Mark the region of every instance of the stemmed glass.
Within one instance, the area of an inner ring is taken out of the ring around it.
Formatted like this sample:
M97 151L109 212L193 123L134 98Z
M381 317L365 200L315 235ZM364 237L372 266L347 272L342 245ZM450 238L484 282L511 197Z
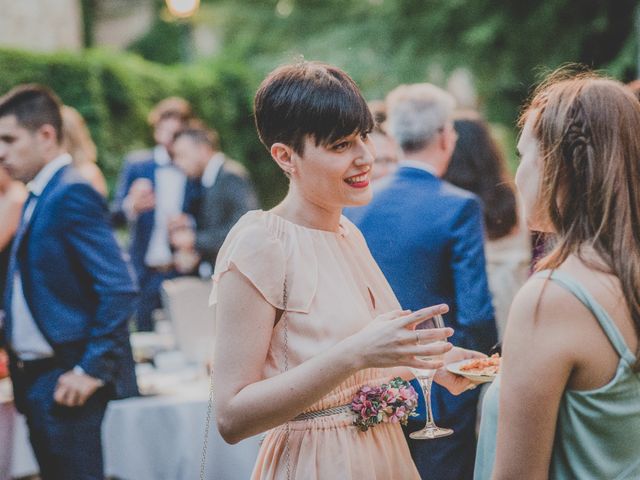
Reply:
M453 433L452 429L438 427L433 420L430 395L435 370L431 369L410 368L417 378L422 390L426 405L426 424L423 429L410 433L410 438L415 439L433 439L447 436ZM444 321L442 316L438 314L431 318L420 324L423 328L444 328ZM439 355L417 357L422 360L442 360L443 354ZM439 340L429 343L445 343L443 340Z

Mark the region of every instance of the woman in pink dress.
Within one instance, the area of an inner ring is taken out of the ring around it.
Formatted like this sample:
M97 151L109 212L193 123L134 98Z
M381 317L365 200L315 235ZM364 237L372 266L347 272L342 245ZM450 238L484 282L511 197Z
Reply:
M373 158L368 134L374 125L371 114L354 81L342 70L310 61L275 69L263 82L255 97L255 120L261 140L290 181L287 197L272 210L247 212L230 232L218 255L211 301L215 306L217 336L213 369L217 425L222 437L231 444L266 431L253 473L253 479L419 479L399 423L382 423L362 432L353 425L354 415L348 407L356 393L364 386L378 386L398 376L412 377L407 367L438 369L435 379L456 394L470 387L469 381L446 372L443 364L480 354L455 348L444 340L452 334L451 328L414 330L415 325L448 309L444 304L413 312L403 311L356 227L341 215L343 207L366 204L371 198L369 178ZM445 353L444 361L418 359Z

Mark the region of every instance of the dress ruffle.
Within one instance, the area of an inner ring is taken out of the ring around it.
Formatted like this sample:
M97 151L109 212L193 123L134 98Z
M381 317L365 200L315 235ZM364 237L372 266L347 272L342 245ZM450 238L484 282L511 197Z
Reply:
M303 230L287 229L289 222L275 215L267 215L260 211L253 211L244 215L229 233L218 255L221 260L216 263L213 279L213 287L210 298L210 305L217 303L217 284L222 276L234 266L244 276L252 283L269 304L280 310L284 309L283 300L285 273L288 293L287 310L302 313L308 313L317 289L318 275L318 259L308 239L304 237L309 233ZM291 268L302 264L305 268Z

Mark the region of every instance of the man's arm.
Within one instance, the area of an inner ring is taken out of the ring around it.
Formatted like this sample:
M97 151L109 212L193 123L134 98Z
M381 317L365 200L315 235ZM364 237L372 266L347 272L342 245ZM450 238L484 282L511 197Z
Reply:
M456 302L457 327L453 342L462 347L483 352L487 352L497 341L497 333L491 296L488 285L486 270L484 250L484 230L481 205L476 198L469 198L461 209L454 223L453 232L452 256L451 260Z
M202 228L196 224L195 248L201 256L211 258L216 256L224 241L228 233L243 214L258 207L257 199L252 184L248 179L236 175L228 176L224 200L221 205L210 206L213 208L224 208L224 223L206 228Z
M96 300L95 314L90 323L88 344L84 355L78 365L86 374L108 383L112 381L118 357L127 354L129 340L128 321L134 310L137 291L133 275L116 241L108 221L106 205L98 193L85 184L74 184L66 193L61 201L65 220L62 227L68 243L92 282Z

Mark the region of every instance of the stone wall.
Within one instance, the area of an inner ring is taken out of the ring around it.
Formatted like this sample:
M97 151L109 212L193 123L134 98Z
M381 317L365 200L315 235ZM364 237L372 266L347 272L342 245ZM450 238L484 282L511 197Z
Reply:
M0 0L0 47L8 47L19 48L36 51L45 51L66 50L77 51L81 49L83 44L82 19L80 0Z
M147 31L153 22L155 13L152 0L103 0L97 4L94 32L95 45L113 48L117 50L126 48L129 44Z

